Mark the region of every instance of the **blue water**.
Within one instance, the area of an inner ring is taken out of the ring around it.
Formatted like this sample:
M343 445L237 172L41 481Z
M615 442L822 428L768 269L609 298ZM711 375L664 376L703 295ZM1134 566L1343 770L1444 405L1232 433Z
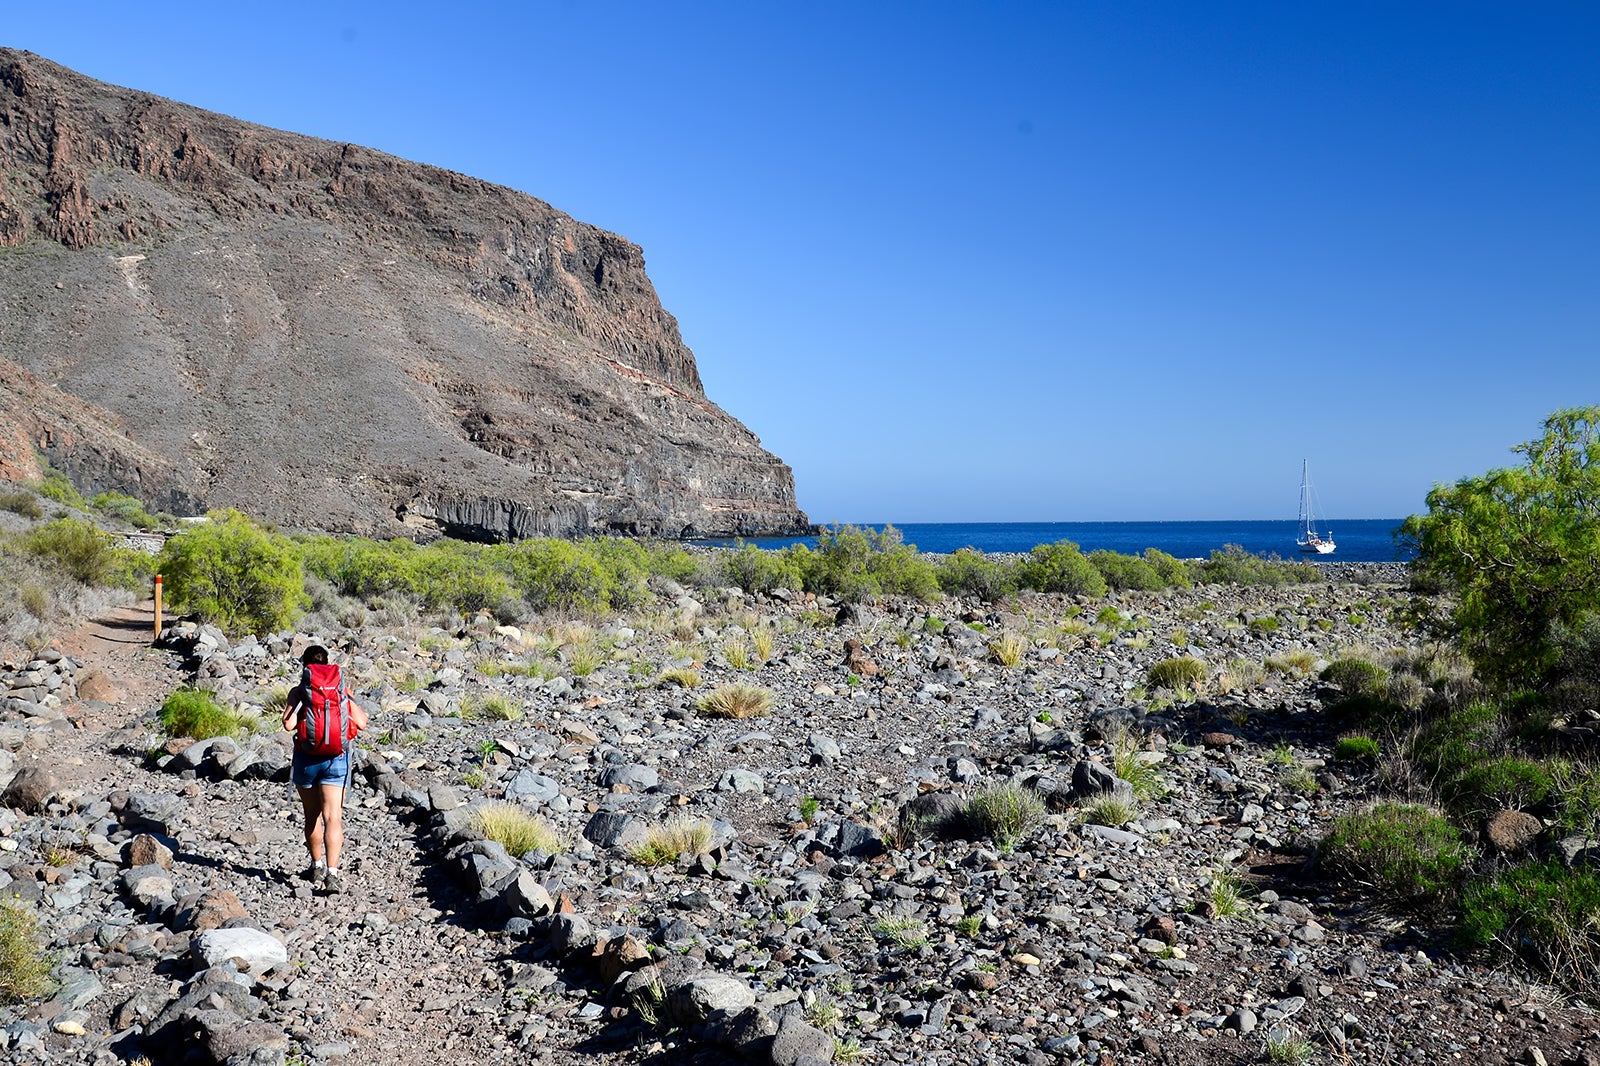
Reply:
M925 552L945 553L969 546L989 552L1026 552L1036 545L1065 539L1076 542L1082 550L1107 549L1134 555L1151 546L1180 558L1203 558L1227 544L1236 544L1255 554L1277 554L1285 558L1301 557L1296 544L1297 522L1277 521L985 523L896 523L906 542ZM1319 532L1336 540L1337 550L1331 555L1305 557L1332 562L1377 562L1404 559L1392 535L1401 519L1319 521ZM767 549L795 543L815 544L815 538L754 538L750 542Z

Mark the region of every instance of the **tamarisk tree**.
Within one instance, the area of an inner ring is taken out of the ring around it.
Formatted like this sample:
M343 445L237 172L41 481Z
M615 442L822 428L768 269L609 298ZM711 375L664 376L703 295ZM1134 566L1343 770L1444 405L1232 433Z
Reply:
M1545 420L1541 438L1515 446L1525 465L1496 470L1435 488L1427 496L1428 514L1409 517L1400 533L1418 548L1417 576L1455 593L1448 624L1486 681L1504 686L1547 689L1594 670L1593 655L1584 650L1600 645L1600 406L1561 409Z

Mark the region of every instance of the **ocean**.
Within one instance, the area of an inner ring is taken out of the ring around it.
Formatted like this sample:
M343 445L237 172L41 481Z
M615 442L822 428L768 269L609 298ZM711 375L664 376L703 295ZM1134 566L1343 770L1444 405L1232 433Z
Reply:
M1026 552L1037 545L1066 539L1077 543L1083 551L1106 549L1134 555L1151 546L1180 558L1204 558L1227 544L1237 544L1251 553L1296 558L1301 556L1296 544L1298 524L1291 520L1261 521L1203 521L1003 523L894 523L906 542L924 552L947 553L968 546L989 552ZM1304 557L1328 562L1387 562L1407 559L1392 536L1402 519L1319 520L1319 532L1334 539L1338 548L1330 555ZM813 538L753 538L748 541L766 549L797 543L816 544ZM720 540L706 543L731 544L736 541Z

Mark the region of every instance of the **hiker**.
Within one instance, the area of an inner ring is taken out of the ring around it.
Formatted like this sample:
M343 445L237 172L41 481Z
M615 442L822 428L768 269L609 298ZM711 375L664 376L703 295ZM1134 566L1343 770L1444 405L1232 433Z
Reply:
M305 841L313 863L305 876L315 884L321 884L330 895L343 891L339 865L343 842L343 795L349 781L352 740L369 722L368 713L345 693L338 667L330 667L327 649L313 644L300 657L305 669L300 684L290 691L283 712L283 726L295 735L291 777L304 808Z

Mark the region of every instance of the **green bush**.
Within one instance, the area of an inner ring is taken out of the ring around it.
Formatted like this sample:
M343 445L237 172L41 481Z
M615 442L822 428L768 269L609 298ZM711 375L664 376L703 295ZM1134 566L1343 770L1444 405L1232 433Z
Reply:
M54 521L30 531L23 542L29 553L52 564L72 579L84 585L97 586L107 584L114 573L117 561L112 537L86 521L68 517Z
M1473 880L1462 893L1459 935L1467 944L1484 947L1497 944L1509 953L1529 956L1565 985L1593 994L1600 967L1600 874L1586 866L1568 869L1555 862L1535 862L1518 866L1488 879Z
M1106 579L1090 560L1081 553L1077 544L1069 540L1063 540L1047 545L1036 545L1017 567L1016 580L1023 587L1040 591L1097 597L1105 594L1107 587Z
M509 568L513 582L530 605L536 609L566 612L598 613L608 608L611 583L610 575L595 554L574 543L550 539L532 539L508 546L500 553Z
M141 529L154 529L164 524L161 520L147 511L142 503L134 497L118 492L105 492L97 495L90 502L90 506L104 515Z
M1142 558L1103 549L1098 549L1088 553L1086 558L1104 578L1106 583L1111 589L1153 591L1164 587L1164 583L1155 568Z
M169 736L190 738L201 740L219 736L237 736L248 729L248 723L238 715L217 703L210 694L199 690L185 688L174 691L162 704L159 714L162 728Z
M1154 548L1147 548L1144 553L1144 560L1156 573L1165 587L1186 588L1193 586L1189 564L1169 554Z
M1458 708L1430 720L1418 728L1408 743L1406 754L1409 760L1433 780L1441 782L1452 779L1495 747L1502 729L1498 709L1490 702L1476 701L1463 708Z
M1551 766L1535 760L1512 756L1486 758L1478 751L1477 760L1440 785L1441 797L1449 808L1468 819L1485 817L1503 809L1518 809L1541 806L1553 799L1556 793L1555 775Z
M0 510L5 510L30 519L40 519L44 513L37 496L32 492L18 490L0 494Z
M971 548L962 548L944 558L936 568L939 587L948 595L970 597L986 602L996 602L1011 594L1017 588L1019 575L1016 568L1006 562L989 558L983 553Z
M1368 696L1383 698L1387 691L1388 674L1383 668L1365 659L1357 657L1345 657L1330 663L1320 674L1322 680L1336 687L1345 694L1351 696Z
M778 587L797 591L803 587L804 577L798 559L792 554L782 551L767 551L750 544L741 544L738 548L722 551L717 557L717 568L723 582L740 588L749 593L769 593Z
M1205 583L1276 586L1286 584L1314 582L1320 580L1320 574L1314 564L1286 561L1275 554L1262 556L1252 554L1235 544L1226 544L1222 549L1213 551L1208 559L1198 564L1195 574L1198 580Z
M1318 862L1338 874L1377 886L1415 905L1437 905L1452 897L1471 855L1458 833L1443 816L1421 805L1387 802L1337 819L1317 847Z
M1447 628L1457 636L1483 678L1505 689L1526 684L1542 689L1558 682L1574 664L1564 660L1561 633L1580 630L1600 615L1600 568L1592 564L1600 555L1600 406L1560 410L1544 421L1542 437L1512 449L1525 458L1524 467L1501 469L1434 488L1427 496L1428 515L1410 517L1401 528L1401 536L1419 552L1413 571L1420 584L1454 592Z
M1272 616L1266 616L1253 619L1248 623L1249 632L1265 635L1275 633L1280 629L1281 625L1278 619Z
M1376 762L1380 752L1379 742L1371 737L1359 735L1342 738L1337 742L1334 752L1334 757L1337 761L1359 763L1370 765Z
M43 479L32 487L40 495L73 508L88 510L88 505L68 476L61 472L45 466Z
M494 565L492 550L488 546L446 539L438 541L414 553L409 560L408 575L412 592L429 608L454 610L470 614L482 610L495 611L513 596L512 585L505 572Z
M305 600L303 568L296 547L280 534L268 531L234 510L213 511L208 520L169 539L159 562L173 609L192 612L230 632L250 632L261 635L290 627Z

